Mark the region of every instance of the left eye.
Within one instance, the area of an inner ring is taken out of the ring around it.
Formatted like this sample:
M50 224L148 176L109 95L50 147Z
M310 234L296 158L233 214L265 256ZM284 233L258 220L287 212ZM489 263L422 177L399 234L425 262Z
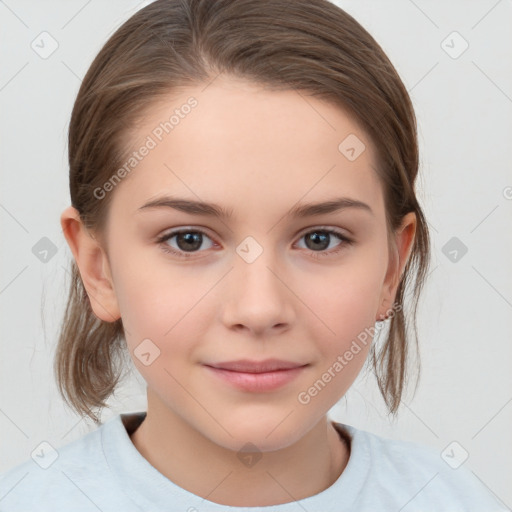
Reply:
M307 248L310 255L316 258L320 256L330 256L338 253L347 245L353 244L352 240L336 230L325 228L307 231L299 238L307 240ZM157 241L161 246L164 251L180 257L190 258L190 254L197 253L203 242L203 236L211 241L211 239L204 231L197 229L182 229L170 232L160 237ZM333 235L341 241L335 250L326 251L330 244ZM172 247L166 242L175 238L177 247ZM209 248L213 246L212 242ZM311 248L319 250L311 250Z
M349 243L349 240L340 233L336 231L329 229L316 229L318 230L311 231L301 236L303 238L307 241L306 245L309 245L308 249L312 247L316 248L325 249L329 246L333 235L343 242ZM327 254L323 250L320 254ZM325 243L325 242L327 241L327 247ZM317 250L312 252L318 252Z

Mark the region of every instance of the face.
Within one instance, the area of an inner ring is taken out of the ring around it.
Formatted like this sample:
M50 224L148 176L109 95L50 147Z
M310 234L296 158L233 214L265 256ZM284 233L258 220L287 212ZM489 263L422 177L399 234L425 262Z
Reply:
M148 384L148 396L162 414L179 419L219 445L236 451L249 440L262 451L284 448L304 436L344 394L355 379L367 356L376 319L392 305L396 277L387 238L383 192L375 171L377 166L371 142L353 119L336 106L293 91L270 92L238 80L219 77L208 86L190 87L153 106L132 136L133 151L152 139L151 147L126 177L108 193L113 194L106 234L108 258L102 261L112 285L111 312L122 318L128 346L135 365ZM301 367L292 371L257 376L213 369L209 366L239 360L262 361L275 358ZM230 215L220 217L192 209L143 205L166 196L176 200L213 203ZM343 198L365 204L298 216L293 210L306 205L336 201ZM160 126L193 95L198 103L191 109L181 109L179 120L167 134ZM339 145L350 135L366 145L357 157ZM96 304L95 314L111 322L104 309ZM237 384L226 377L238 376Z

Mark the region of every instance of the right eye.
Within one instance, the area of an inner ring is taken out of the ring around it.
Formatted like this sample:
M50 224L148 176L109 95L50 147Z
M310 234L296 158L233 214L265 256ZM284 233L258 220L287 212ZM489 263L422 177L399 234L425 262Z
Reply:
M179 257L190 258L189 254L192 254L198 252L203 252L196 250L203 244L203 237L211 238L204 231L197 229L179 229L167 233L158 239L157 242L165 252L170 253ZM167 241L176 237L177 248L170 247Z

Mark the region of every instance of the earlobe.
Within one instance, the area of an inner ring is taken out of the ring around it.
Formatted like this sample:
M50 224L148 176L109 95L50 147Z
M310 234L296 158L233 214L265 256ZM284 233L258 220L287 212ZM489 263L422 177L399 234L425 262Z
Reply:
M416 216L414 212L410 212L404 216L401 226L396 230L395 235L391 249L388 268L382 291L381 300L377 320L384 320L390 315L395 299L396 293L406 265L413 247L416 231Z
M60 218L63 233L69 246L80 272L81 278L90 300L91 306L96 316L100 319L107 322L113 322L120 318L120 314L107 256L101 245L85 227L82 222L78 212L74 207L70 206L63 211Z

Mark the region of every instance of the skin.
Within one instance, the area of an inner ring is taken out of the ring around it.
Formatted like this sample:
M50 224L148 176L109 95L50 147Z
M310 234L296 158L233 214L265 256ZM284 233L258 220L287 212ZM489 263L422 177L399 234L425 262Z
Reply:
M130 438L137 449L157 470L184 489L216 503L233 506L263 506L293 501L317 494L331 485L345 469L351 452L327 418L327 412L343 396L360 372L371 345L367 343L308 404L299 403L298 394L309 389L359 335L389 311L413 242L417 222L413 213L407 215L388 246L383 191L374 169L378 166L372 144L355 120L340 108L297 91L265 91L257 85L222 75L208 86L191 86L150 107L144 121L134 129L130 139L135 150L161 121L193 95L199 104L115 187L104 243L83 227L74 208L69 207L61 214L61 224L97 317L109 322L122 317L127 343L135 365L147 383L148 417ZM202 364L243 358L261 360L273 357L309 364L293 381L274 391L258 393L239 390L210 375ZM145 202L165 193L188 199L213 202L233 210L232 219L197 216L167 208L138 210ZM315 217L287 219L283 216L298 202L321 202L342 195L370 204L373 214L355 207ZM204 229L208 234L188 260L162 251L164 244L186 254L187 247L175 237L159 244L156 237L180 227ZM336 229L355 241L350 246L333 235L317 250L306 234L324 227ZM337 147L350 134L355 134L367 147L355 161L349 161ZM253 237L264 251L250 264L235 252L247 235ZM147 337L160 349L160 355L146 367L133 352ZM262 457L252 467L244 464L236 454L248 441L256 446Z

